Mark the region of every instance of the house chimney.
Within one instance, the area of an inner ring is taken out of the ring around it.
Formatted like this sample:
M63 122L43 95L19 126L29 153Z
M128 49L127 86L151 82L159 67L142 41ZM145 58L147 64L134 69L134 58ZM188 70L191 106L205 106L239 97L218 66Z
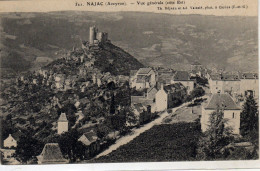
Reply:
M161 90L163 90L164 86L162 82L161 85Z

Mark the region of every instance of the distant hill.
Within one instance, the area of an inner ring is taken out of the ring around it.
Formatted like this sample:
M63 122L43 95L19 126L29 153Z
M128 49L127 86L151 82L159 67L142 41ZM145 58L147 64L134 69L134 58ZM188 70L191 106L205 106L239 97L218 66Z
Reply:
M60 56L55 53L60 50L69 50L75 47L81 47L81 40L88 40L90 26L95 25L101 30L109 33L109 38L113 44L123 49L136 58L145 65L156 66L160 65L182 70L189 68L189 64L197 60L204 65L210 68L215 68L220 67L229 70L252 71L258 71L258 62L257 17L233 17L213 16L191 15L176 15L152 13L130 12L103 13L97 12L78 12L68 11L66 12L34 13L5 13L1 14L0 38L1 58L1 68L18 72L34 69L35 66L40 66L35 63L36 57L46 57L56 59Z

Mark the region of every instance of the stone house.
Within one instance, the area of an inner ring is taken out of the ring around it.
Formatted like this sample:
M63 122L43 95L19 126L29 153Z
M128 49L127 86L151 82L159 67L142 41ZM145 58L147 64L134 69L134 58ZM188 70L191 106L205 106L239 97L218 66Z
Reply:
M172 107L172 98L173 94L175 91L175 89L173 85L163 86L165 85L161 84L161 89L159 90L158 91L155 96L156 110L156 111L161 112L159 111L163 111L171 107Z
M133 88L135 87L138 90L152 87L156 85L156 76L154 70L150 68L140 68L135 74L132 70L130 74L131 75L130 80L130 87Z
M137 121L138 122L134 125L141 125L146 122L150 120L154 117L151 112L151 106L149 105L146 106L146 105L139 103L132 105L133 111L136 117ZM127 125L132 125L128 122L127 120Z
M228 93L233 96L239 95L240 93L240 87L241 82L238 75L234 74L212 74L214 75L210 75L209 81L210 91L212 94L219 93Z
M174 75L172 80L171 83L172 84L177 83L181 83L187 90L188 95L194 88L195 86L195 80L190 79L190 74L186 71L177 71Z
M85 150L85 158L89 158L92 157L97 154L100 150L100 143L99 139L97 135L94 131L95 130L91 130L91 131L85 133L77 140L81 142L85 145L86 149Z
M5 139L3 144L5 148L16 148L17 146L17 141L10 133L9 136Z
M201 125L202 132L205 132L207 129L209 125L209 123L210 115L215 111L219 108L223 110L224 114L224 119L228 120L227 121L225 125L227 127L228 127L232 128L232 132L235 134L239 134L240 126L240 114L241 110L239 106L235 103L233 99L229 94L225 93L226 94L218 93L217 94L213 94L209 100L208 104L202 108Z
M252 96L258 99L259 95L259 88L258 73L240 73L239 76L241 81L240 90L240 91L243 96L252 95L254 95Z
M3 154L3 158L5 159L9 159L13 157L15 153L17 145L17 138L13 138L15 137L10 134L9 135L3 142L3 149L2 147L1 151Z
M147 88L146 98L150 100L155 100L155 96L158 91L156 87L152 87L148 89Z

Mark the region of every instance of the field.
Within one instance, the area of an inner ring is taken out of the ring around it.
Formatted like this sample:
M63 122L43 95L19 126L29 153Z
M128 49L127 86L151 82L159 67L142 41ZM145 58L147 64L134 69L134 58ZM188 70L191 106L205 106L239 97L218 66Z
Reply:
M196 150L196 143L200 135L200 126L196 123L178 123L170 125L171 124L163 125L157 125L142 134L129 143L120 147L119 149L107 155L91 161L89 162L144 162L167 161L191 161L195 160Z

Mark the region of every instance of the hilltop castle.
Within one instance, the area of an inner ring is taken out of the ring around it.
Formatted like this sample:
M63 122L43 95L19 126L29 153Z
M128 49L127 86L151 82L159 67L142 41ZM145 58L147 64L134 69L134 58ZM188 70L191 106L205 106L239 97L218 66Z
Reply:
M93 27L90 27L89 34L89 43L90 47L92 45L97 45L101 43L102 44L108 41L108 33L104 32L98 32L98 28L95 27L95 26L91 26Z

